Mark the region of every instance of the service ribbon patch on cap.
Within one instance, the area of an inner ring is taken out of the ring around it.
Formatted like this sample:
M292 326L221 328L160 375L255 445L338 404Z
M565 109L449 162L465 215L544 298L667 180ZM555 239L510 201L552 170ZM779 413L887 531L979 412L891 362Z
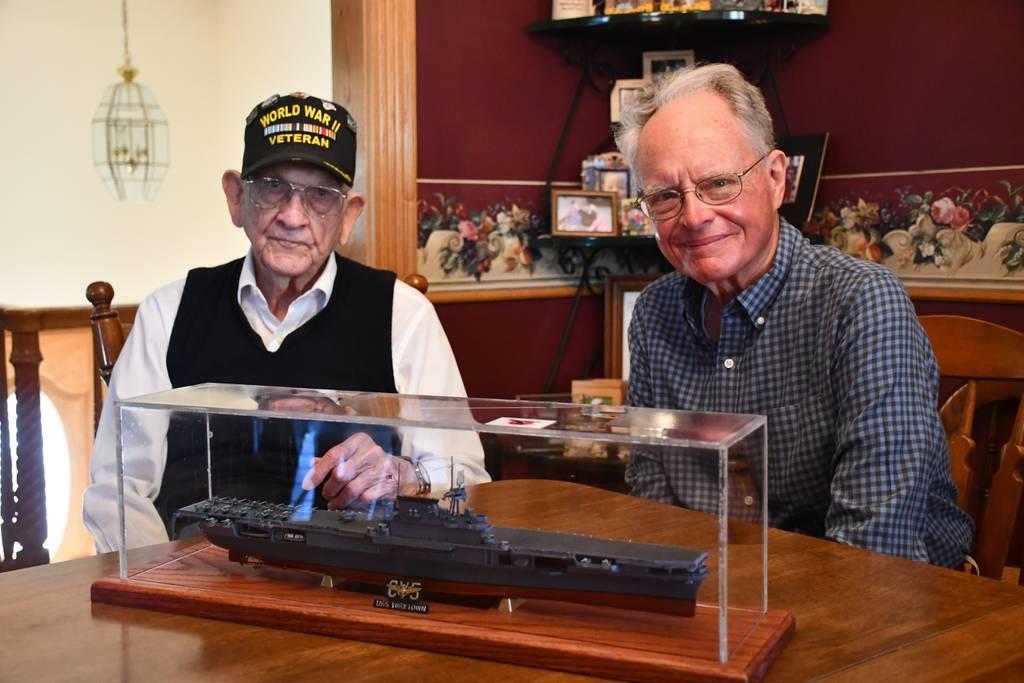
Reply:
M347 111L338 104L297 92L284 97L272 96L256 107L247 119L242 175L247 177L260 168L287 161L300 161L323 167L342 178L347 184L352 185L355 168L355 121Z

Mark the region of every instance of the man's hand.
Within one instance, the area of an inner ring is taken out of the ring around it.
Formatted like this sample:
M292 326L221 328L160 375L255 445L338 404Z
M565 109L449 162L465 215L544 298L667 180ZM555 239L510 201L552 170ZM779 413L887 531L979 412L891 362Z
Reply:
M313 465L304 478L302 483L304 490L311 490L323 483L322 493L327 502L327 507L332 510L343 509L353 504L368 506L379 500L392 499L399 494L415 494L419 486L412 465L407 461L387 453L365 433L360 432L328 450L323 456L315 459Z

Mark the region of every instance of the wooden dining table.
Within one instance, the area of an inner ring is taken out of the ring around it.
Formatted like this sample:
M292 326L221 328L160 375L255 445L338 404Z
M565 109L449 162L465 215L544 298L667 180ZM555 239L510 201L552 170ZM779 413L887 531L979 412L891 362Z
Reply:
M332 680L361 681L566 681L592 678L531 667L529 661L513 664L154 611L90 602L90 586L96 579L117 575L119 558L114 553L0 574L0 681L19 681ZM768 531L768 608L788 610L796 619L796 632L767 673L767 681L883 681L1024 680L1024 589L1013 585L778 530ZM695 513L612 492L566 482L538 480L505 480L473 487L468 504L488 514L493 524L574 532L644 542L677 544L688 540ZM731 575L757 583L759 546L731 551ZM174 543L130 550L130 564L146 564L174 551Z

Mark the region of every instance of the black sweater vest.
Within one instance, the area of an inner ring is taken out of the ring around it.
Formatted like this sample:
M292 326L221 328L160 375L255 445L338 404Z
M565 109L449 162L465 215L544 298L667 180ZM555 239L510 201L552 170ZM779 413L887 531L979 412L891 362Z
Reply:
M189 272L170 337L166 367L173 387L210 382L396 393L391 350L394 273L368 268L343 257L335 257L338 269L331 297L323 310L288 336L275 353L267 350L258 334L252 330L238 303L237 291L243 260ZM292 502L299 452L307 422L287 420L258 420L245 416L212 415L210 419L210 480L213 495L234 495L276 502ZM202 415L181 413L172 417L167 440L167 459L156 507L174 537L172 514L178 509L208 497L206 425ZM344 424L328 423L315 428L316 456L354 431ZM397 446L392 430L367 430L384 449L394 453ZM324 505L318 491L314 504Z
M394 273L369 268L343 257L336 257L338 267L332 295L325 308L300 328L289 335L275 353L267 351L258 334L251 329L237 301L237 288L243 263L241 259L213 268L194 269L189 273L169 341L167 367L172 386L177 387L207 382L387 392L395 392L391 347L392 308L395 277Z

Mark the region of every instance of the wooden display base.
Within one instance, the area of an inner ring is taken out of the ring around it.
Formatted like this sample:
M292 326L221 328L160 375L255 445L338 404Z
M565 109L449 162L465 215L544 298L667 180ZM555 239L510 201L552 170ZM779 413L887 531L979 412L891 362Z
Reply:
M795 623L791 613L775 609L763 615L740 609L729 612L730 643L735 643L729 663L718 663L718 606L698 603L695 617L689 618L530 599L511 613L432 602L427 614L412 614L374 607L374 596L320 586L322 576L302 571L244 566L229 561L226 551L203 542L180 551L165 562L133 573L129 581L112 578L97 580L90 591L94 602L162 611L460 655L627 680L760 681L793 632Z

